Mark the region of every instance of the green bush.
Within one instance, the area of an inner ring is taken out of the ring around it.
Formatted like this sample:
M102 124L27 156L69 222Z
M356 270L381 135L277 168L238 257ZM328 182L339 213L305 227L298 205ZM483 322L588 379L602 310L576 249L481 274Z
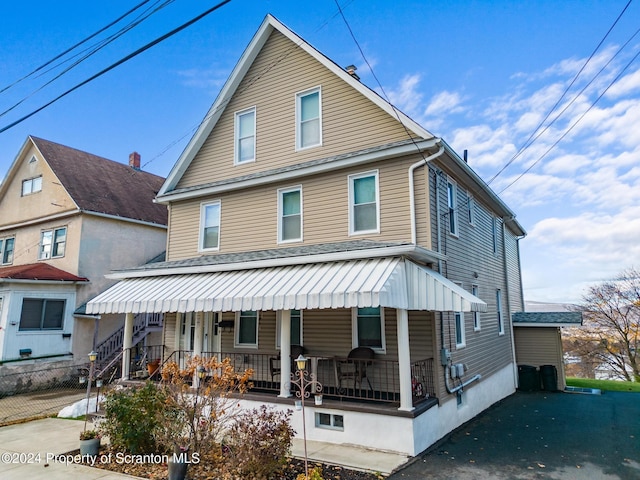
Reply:
M226 456L228 461L226 465L237 478L268 479L276 477L287 463L293 437L295 433L290 424L291 409L285 412L262 406L260 408L244 411L238 415L235 422L228 433L225 443Z
M165 402L165 394L153 382L147 382L144 387L112 391L106 395L105 406L105 420L101 426L101 431L110 438L110 444L116 449L134 454L157 453L156 436L160 427L160 423Z

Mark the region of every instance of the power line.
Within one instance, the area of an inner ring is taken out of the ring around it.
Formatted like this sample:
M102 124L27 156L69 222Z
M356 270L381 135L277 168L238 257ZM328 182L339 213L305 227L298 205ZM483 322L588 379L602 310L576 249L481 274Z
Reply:
M223 0L223 1L183 24L149 43L114 63L64 92L52 100L26 115L6 126L0 129L0 134L10 129L43 110L64 97L69 94L106 73L152 47L190 26L216 10L230 2L232 0Z
M633 0L629 0L614 22L583 65L573 78L560 97L532 132L528 138L513 157L486 183L489 185L504 171L526 150L555 122L566 109L566 108L548 124L542 132L534 137L534 136L557 107L567 94L578 78L593 58L631 3ZM572 104L585 89L577 94L571 102Z
M30 77L51 64L98 35L119 22L124 18L151 0L145 0L140 3L116 19L79 42L73 45L27 74L0 90L0 94Z
M614 83L618 81L631 64L640 56L640 49L634 56L612 81L592 103L589 107L549 148L546 152L542 155L526 169L515 179L500 191L498 194L502 193L514 184L534 167L538 163L570 133L575 127L598 102L613 85Z
M0 113L0 117L5 115L20 105L25 101L55 81L87 59L147 19L152 15L176 0L165 0L165 2L151 11L140 16L134 21L130 23L112 35L53 67L38 76L38 77L58 67L85 52L90 51L61 72L4 111Z

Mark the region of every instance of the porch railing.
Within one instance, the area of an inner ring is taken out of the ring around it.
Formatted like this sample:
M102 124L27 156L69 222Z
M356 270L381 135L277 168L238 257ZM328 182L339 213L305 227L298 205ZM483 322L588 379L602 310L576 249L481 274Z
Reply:
M400 398L399 365L397 360L374 359L370 360L355 360L344 357L304 355L309 359L309 369L316 374L316 378L323 386L323 394L326 399L391 404L399 404ZM236 372L251 368L253 372L251 379L253 385L252 392L280 393L280 359L278 353L204 352L201 356L206 358L215 356L220 359L229 358ZM433 358L411 362L413 404L415 405L430 397L435 397L433 370ZM183 369L194 355L192 351L179 350L172 353L165 361L174 361ZM291 371L295 373L295 362L292 362Z

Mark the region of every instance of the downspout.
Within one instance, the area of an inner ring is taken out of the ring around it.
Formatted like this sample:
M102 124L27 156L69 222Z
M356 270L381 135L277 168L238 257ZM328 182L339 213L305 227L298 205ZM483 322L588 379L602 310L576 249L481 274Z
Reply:
M435 153L415 163L409 167L408 174L410 197L410 207L411 239L411 243L415 245L417 244L416 207L415 206L414 177L414 171L419 167L426 165L431 161L437 158L444 152L444 147L441 143L441 140L437 140L436 145L440 144L439 150Z

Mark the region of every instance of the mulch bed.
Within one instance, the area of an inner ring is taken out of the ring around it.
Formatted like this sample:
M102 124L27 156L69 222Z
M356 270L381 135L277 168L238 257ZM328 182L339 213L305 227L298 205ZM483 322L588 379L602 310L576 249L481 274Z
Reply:
M147 463L125 462L114 460L102 463L97 458L94 467L152 480L167 479L167 463ZM327 480L379 480L384 477L376 474L354 470L332 465L309 461L309 469L319 466L322 470L322 479ZM209 462L203 459L200 463L188 465L187 480L217 480L218 476ZM304 461L296 458L291 458L281 475L276 478L280 480L295 480L300 473L304 474ZM99 454L105 458L111 453L110 459L116 459L116 454L103 446ZM68 455L79 455L79 450L66 453Z

